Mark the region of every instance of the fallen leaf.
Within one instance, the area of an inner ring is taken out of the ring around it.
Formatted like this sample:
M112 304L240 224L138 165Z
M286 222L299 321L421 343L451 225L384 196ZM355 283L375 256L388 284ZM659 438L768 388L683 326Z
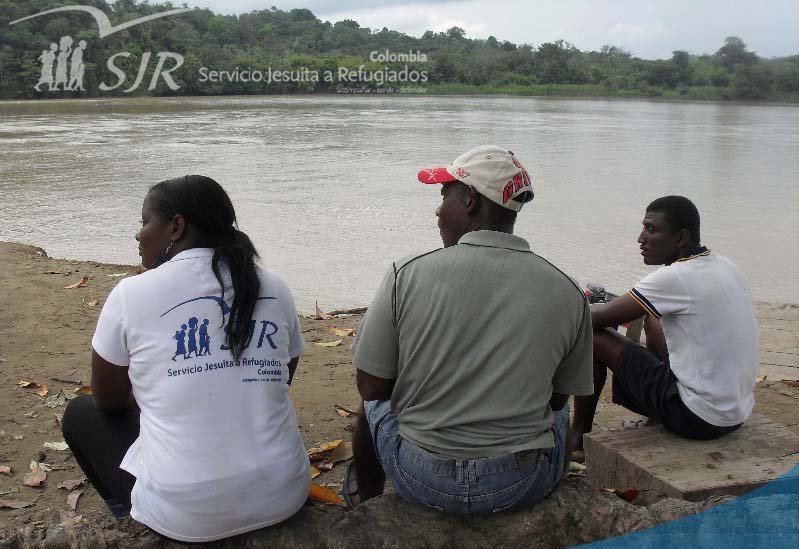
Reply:
M329 471L333 469L333 463L332 463L328 461L324 461L316 464L316 467L321 471Z
M0 466L0 474L3 474L11 476L12 474L12 468L9 466Z
M797 395L789 391L780 391L780 393L784 395L795 399L799 399L799 395Z
M782 383L794 388L799 388L799 381L783 379L784 380L781 380Z
M76 490L69 493L66 498L66 501L69 507L74 511L76 511L78 500L82 494L82 491Z
M313 479L317 477L321 474L321 472L317 467L311 466L310 471L311 469L311 479Z
M57 525L62 528L74 526L84 521L82 515L76 515L68 518L64 517L61 517L65 519Z
M120 273L108 274L107 276L112 278L123 277L127 275L129 273L127 272L122 272L124 273Z
M708 454L709 456L710 457L716 461L720 462L726 457L720 452L712 452Z
M47 385L43 384L42 384L39 389L36 393L34 393L43 398L46 397L49 391Z
M26 474L23 480L23 485L31 487L39 487L46 479L47 475L42 469L38 467L33 468L30 472Z
M55 408L58 406L64 406L67 400L65 394L60 390L57 394L48 396L45 400L44 405L50 408Z
M334 404L334 408L337 414L342 417L349 417L353 415L358 415L358 412L349 409L337 404Z
M318 300L315 304L315 313L316 314L311 317L320 320L326 320L331 318L331 316L325 313L319 309L318 304Z
M24 388L41 388L40 384L33 382L22 380L18 382L18 386Z
M13 438L15 440L22 440L24 439L24 435L14 435Z
M333 464L351 459L353 457L353 453L352 446L351 442L346 442L337 446L331 453L329 459Z
M92 390L90 386L82 386L77 388L72 391L76 394L80 395L85 394L92 394Z
M64 451L69 449L68 444L64 441L59 442L45 442L44 445L45 448L57 451Z
M88 286L89 281L88 277L84 276L80 281L70 285L65 286L64 289L73 289L80 288Z
M62 482L58 484L57 489L64 489L68 491L71 491L80 486L84 484L85 479L77 479L73 480L67 480Z
M38 413L34 410L31 410L31 411L25 414L24 413L25 417L34 418L38 417Z
M338 337L342 337L351 336L354 334L355 330L351 328L343 329L337 328L332 326L328 328L328 332L333 335Z
M634 489L620 490L615 489L611 488L600 488L600 492L609 493L614 494L621 498L630 503L639 497L640 491Z
M65 274L63 272L59 271L47 270L49 271L45 271L44 274L59 275Z
M94 299L96 300L89 300L91 301L87 302L87 306L91 307L95 307L98 303L98 300Z
M756 383L760 383L766 380L767 378L767 374L765 375L756 377L755 379Z
M320 342L314 343L314 345L322 347L333 347L338 346L342 343L343 339L340 339L335 341L329 342Z
M571 461L569 461L568 468L569 472L579 472L584 471L588 468L585 465L577 462Z
M311 457L317 456L333 450L339 446L343 442L341 438L336 440L330 441L323 444L318 447L311 448L308 452L308 456Z
M338 494L329 488L316 484L311 484L309 491L309 500L320 503L331 504L343 506L344 502Z
M33 471L38 468L39 469L45 472L51 472L52 468L46 463L33 460L30 464L29 467L31 471Z
M0 500L0 508L20 509L32 506L34 502L24 502L16 500Z

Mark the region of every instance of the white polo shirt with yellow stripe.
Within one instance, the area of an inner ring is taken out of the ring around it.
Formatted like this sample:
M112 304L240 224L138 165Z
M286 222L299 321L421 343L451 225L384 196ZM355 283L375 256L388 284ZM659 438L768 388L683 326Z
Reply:
M658 269L641 280L629 293L648 314L660 319L668 347L670 366L676 377L679 393L685 405L700 418L713 425L723 427L740 424L748 418L754 406L754 390L758 367L758 334L750 290L743 274L729 259L707 251Z

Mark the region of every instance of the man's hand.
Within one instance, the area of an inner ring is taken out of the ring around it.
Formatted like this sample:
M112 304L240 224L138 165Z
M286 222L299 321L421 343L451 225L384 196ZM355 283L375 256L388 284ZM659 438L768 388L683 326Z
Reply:
M645 312L643 308L628 294L624 294L606 304L596 304L591 307L592 326L594 330L602 329L610 327L615 327L621 324L627 323L643 316Z
M361 370L356 370L356 382L359 393L364 401L381 400L390 400L393 389L396 379L386 379L374 376Z

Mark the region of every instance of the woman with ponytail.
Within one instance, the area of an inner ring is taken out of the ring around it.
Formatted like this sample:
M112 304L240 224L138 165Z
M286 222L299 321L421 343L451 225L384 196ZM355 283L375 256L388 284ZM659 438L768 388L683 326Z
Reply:
M273 273L256 266L257 252L247 235L238 229L234 208L225 190L211 178L188 176L161 182L150 189L142 208L142 227L136 236L145 273L120 281L106 300L92 342L92 394L72 399L62 421L65 438L85 474L117 517L128 515L167 537L186 542L213 541L274 524L292 516L306 501L310 479L309 464L288 390L304 346L293 296L283 281Z

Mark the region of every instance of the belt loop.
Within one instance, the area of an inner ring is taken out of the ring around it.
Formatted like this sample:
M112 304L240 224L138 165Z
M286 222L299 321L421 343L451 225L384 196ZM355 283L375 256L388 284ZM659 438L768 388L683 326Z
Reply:
M463 484L463 477L464 479L463 470L463 460L457 459L455 460L456 478L456 484Z
M469 481L472 483L476 482L477 478L476 473L476 464L475 460L470 460L468 461L469 469Z

